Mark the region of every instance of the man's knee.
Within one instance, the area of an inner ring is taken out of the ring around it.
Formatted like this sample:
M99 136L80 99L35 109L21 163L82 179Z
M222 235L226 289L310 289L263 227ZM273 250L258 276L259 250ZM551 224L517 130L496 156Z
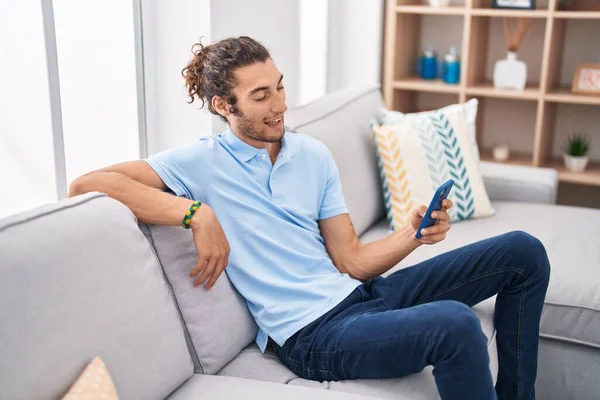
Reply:
M545 247L541 241L536 237L528 233L521 230L515 230L506 234L510 244L510 252L517 262L526 264L532 268L530 277L534 275L540 279L547 281L549 280L550 272L550 265Z
M480 321L472 309L467 305L461 302L450 300L438 301L443 309L443 317L439 322L445 333L456 339L464 338L471 340L474 338L481 339L482 331Z

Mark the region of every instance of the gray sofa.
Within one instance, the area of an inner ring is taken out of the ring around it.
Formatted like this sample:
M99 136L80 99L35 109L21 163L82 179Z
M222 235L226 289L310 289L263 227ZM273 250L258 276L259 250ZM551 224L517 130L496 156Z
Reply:
M225 399L250 398L273 399L367 399L438 399L430 367L412 376L386 380L310 381L298 377L280 362L270 348L262 355L254 342L257 329L244 301L224 273L211 291L193 287L188 274L196 260L190 232L180 228L139 224L132 212L121 203L101 193L88 193L6 218L0 222L0 399L59 399L93 356L103 357L122 399ZM555 205L558 176L554 170L480 162L480 166L496 214L491 217L455 223L444 242L420 247L385 275L451 249L500 233L519 228L536 236L545 244L552 266L552 276L541 325L538 389L538 399L593 399L600 391L600 210ZM315 136L329 146L340 169L343 188L354 225L364 243L388 234L374 151L368 123L383 103L377 86L340 91L286 113L287 128ZM497 374L497 363L492 298L474 307L489 341L492 373Z

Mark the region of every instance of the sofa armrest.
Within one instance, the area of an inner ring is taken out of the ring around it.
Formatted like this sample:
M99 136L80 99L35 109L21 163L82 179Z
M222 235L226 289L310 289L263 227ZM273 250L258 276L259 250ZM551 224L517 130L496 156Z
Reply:
M506 164L484 161L480 161L480 168L482 176L490 201L513 201L556 204L558 182L558 174L555 169L538 167Z

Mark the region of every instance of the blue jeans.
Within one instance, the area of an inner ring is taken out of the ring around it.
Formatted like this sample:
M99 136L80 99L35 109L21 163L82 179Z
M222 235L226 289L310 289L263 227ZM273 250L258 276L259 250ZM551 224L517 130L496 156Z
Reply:
M392 378L420 372L428 365L433 365L436 385L442 399L490 399L531 400L535 398L534 386L537 369L539 324L550 273L550 267L545 248L538 239L522 231L513 231L460 247L384 277L378 276L365 282L335 307L290 337L281 347L271 340L271 346L281 361L300 377L317 381L368 378ZM488 341L481 329L480 322L470 307L497 294L494 321L497 337L499 371L495 389L489 366Z

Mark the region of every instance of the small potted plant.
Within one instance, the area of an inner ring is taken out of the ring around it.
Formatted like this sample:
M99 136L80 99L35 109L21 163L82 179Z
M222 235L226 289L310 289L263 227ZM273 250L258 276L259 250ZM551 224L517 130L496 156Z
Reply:
M588 162L588 158L587 154L589 149L590 138L587 135L574 133L568 139L564 147L564 152L563 156L565 165L568 170L574 172L580 172L584 170Z

